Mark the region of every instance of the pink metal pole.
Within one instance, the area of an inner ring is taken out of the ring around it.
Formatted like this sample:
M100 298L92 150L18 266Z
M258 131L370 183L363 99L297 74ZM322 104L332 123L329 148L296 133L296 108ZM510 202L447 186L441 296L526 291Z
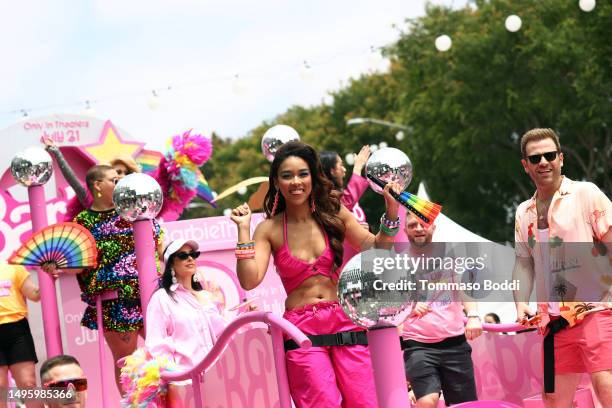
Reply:
M404 367L404 362L399 340L399 335L396 327L390 327L391 328L376 329L368 331L367 335L373 370L379 408L386 408L409 407L410 403L407 388Z
M111 297L104 297L105 294L101 294L96 297L97 322L98 330L99 363L101 375L102 403L103 408L109 407L107 399L110 392L107 385L107 381L108 375L107 371L105 353L104 336L103 317L102 300ZM116 299L116 292L113 292L114 296Z
M198 373L194 373L193 375L192 373L192 387L194 395L195 408L204 408L204 401L201 392L200 386L201 382L202 374Z
M47 358L63 354L62 342L60 324L54 278L40 269L36 267L41 298L41 305ZM37 232L49 225L46 212L46 202L43 185L28 187L28 191L32 229L33 233Z
M140 293L141 305L143 317L145 319L144 323L146 328L146 311L148 303L157 286L157 276L155 260L155 243L153 235L153 228L151 220L138 220L133 223L135 246L135 252L138 272Z
M272 344L274 360L277 376L277 384L279 395L280 408L291 408L291 399L289 389L285 358L284 344L282 332L282 329L277 326L269 325L272 338Z

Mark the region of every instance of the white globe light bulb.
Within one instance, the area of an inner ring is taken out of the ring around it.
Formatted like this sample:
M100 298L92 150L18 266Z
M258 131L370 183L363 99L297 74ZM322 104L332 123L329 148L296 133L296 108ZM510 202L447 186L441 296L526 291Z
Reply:
M516 15L511 15L507 17L505 21L505 25L506 29L510 32L515 32L519 31L522 25L522 21L520 17Z
M579 2L579 6L581 10L585 12L589 12L593 10L595 8L596 4L596 0L580 0Z
M445 52L449 50L452 46L452 42L451 38L447 35L442 35L438 37L437 37L435 41L435 46L437 50L441 52Z
M348 153L345 157L345 161L347 164L352 166L353 165L355 160L355 156L354 153Z

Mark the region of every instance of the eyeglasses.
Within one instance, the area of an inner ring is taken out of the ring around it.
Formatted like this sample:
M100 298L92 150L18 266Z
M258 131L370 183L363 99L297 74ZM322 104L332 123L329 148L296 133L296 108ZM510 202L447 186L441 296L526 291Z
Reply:
M73 389L77 392L86 391L87 389L87 378L72 378L74 379L69 379L56 381L52 381L44 384L44 388L62 388Z
M540 154L536 154L528 156L527 157L530 163L535 165L540 163L541 162L541 158L543 157L549 162L551 162L555 160L557 156L558 152L556 151L550 151L552 152L548 152Z
M196 259L200 256L200 252L198 251L192 251L190 252L178 252L174 254L176 258L177 258L180 260L185 260L189 258L187 257L190 257L195 260Z

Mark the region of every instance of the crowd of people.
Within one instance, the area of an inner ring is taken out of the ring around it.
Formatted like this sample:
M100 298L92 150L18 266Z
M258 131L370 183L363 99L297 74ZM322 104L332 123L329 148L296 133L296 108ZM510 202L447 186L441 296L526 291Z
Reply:
M305 143L294 141L280 146L270 167L269 184L263 207L266 217L251 234L251 210L246 203L232 210L231 219L237 226L236 271L241 287L251 291L263 281L271 258L287 294L284 317L311 338L312 348L302 350L291 340L285 341L286 361L291 395L296 407L377 407L377 400L365 330L346 316L337 298L339 274L348 254L375 248L395 249L395 237L403 226L408 241L402 250L413 255L439 251L441 247L432 245L436 225L424 226L416 216L408 215L402 227L398 214L398 204L390 192L400 193L399 184L390 181L383 191L385 207L376 236L352 214L368 184L361 173L370 153L366 146L358 153L352 175L345 187L346 168L336 152L319 152ZM513 276L528 284L515 293L518 321L526 325L535 324L544 336L544 401L547 407L569 406L582 373L589 372L595 392L603 406L612 406L612 311L610 302L554 302L538 297L537 315L526 303L542 276L551 275L551 261L542 244L556 241L600 243L610 255L612 240L612 202L594 184L570 180L561 173L564 158L557 135L551 129L532 129L521 138L521 164L535 185L536 193L517 208L515 235L516 261ZM145 340L147 355L166 358L172 366L183 371L194 367L206 355L227 323L223 311L204 287L196 266L200 247L196 241L175 240L162 249L163 233L158 222L153 222L153 233L157 248L159 288L150 299L146 313L148 323L144 334L132 224L122 219L113 206L112 195L117 179L138 168L123 157L113 161L111 165L94 165L86 174L86 191L70 173L52 143L46 143L73 187L83 208L73 219L93 233L98 251L97 267L75 271L86 307L81 325L97 331L95 299L107 291L117 291L117 298L103 301L104 336L115 361L127 361L136 351L139 333ZM436 407L442 394L446 405L478 400L469 341L481 335L483 327L477 304L468 298L442 292L432 299L418 301L400 331L407 385L413 402L419 408ZM0 389L6 388L9 370L18 388L36 387L35 365L38 361L27 319L26 299L37 302L41 296L25 268L5 265L0 267ZM70 356L56 356L44 362L40 370L41 384L46 387L65 386L76 391L76 403L85 406L87 381L77 360ZM115 369L118 390L130 389L129 379L121 378L121 367ZM43 266L44 271L57 277L60 272L52 262ZM495 312L483 317L487 324L501 323ZM435 272L437 280L444 271L422 271L425 275Z

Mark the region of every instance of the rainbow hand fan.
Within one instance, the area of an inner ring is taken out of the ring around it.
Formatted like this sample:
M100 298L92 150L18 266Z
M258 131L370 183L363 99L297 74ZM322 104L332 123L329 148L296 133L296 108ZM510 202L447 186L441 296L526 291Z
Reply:
M26 266L40 266L46 262L55 262L59 269L94 268L97 262L97 250L95 240L89 231L81 225L70 222L65 222L49 226L34 234L18 249L12 254L8 261L9 263Z
M427 228L432 224L441 211L442 206L438 204L428 201L408 192L403 192L398 194L391 190L390 191L391 195L401 204L414 214L415 214L423 226ZM385 182L372 175L367 174L367 177L383 189L386 185Z

